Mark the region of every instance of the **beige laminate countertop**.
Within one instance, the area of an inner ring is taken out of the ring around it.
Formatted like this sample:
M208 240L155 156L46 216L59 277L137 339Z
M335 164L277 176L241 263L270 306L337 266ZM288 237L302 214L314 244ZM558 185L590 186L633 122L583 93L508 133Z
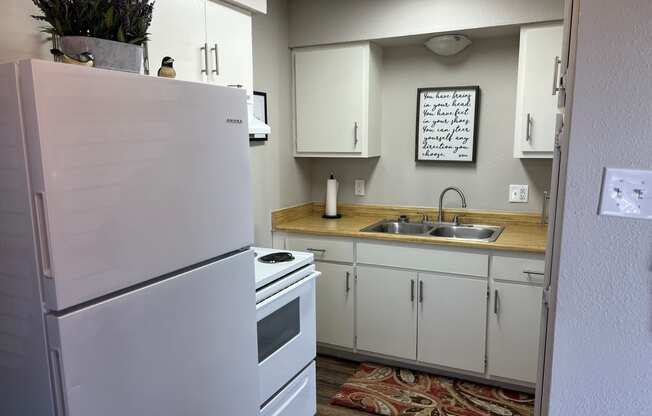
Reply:
M348 237L423 244L456 246L461 247L537 253L545 253L547 241L547 226L536 224L499 224L505 227L498 239L494 242L483 242L436 237L363 232L359 230L387 218L383 216L348 214L339 219L323 219L320 212L312 211L298 218L280 219L274 223L273 231L327 236Z

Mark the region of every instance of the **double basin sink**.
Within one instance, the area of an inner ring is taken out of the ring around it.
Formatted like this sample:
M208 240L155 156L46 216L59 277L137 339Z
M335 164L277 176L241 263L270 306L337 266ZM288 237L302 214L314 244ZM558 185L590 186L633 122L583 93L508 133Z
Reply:
M427 222L417 223L413 223L402 221L388 220L384 220L362 229L361 232L369 232L389 234L423 236L447 238L461 240L467 240L487 242L494 242L500 235L504 228L499 226L478 225L468 224L460 225L448 223L433 223Z

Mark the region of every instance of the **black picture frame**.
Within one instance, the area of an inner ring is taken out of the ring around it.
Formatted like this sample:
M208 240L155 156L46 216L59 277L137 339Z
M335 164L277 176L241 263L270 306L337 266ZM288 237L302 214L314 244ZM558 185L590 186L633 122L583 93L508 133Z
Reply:
M415 162L427 162L450 163L475 163L477 159L477 143L479 124L479 115L481 92L480 86L476 85L468 86L436 87L425 87L417 89L416 123L415 130ZM421 124L421 100L423 93L429 92L456 91L468 91L473 90L475 94L475 101L473 114L474 120L472 143L473 149L470 159L459 160L454 158L450 159L428 159L420 158L419 135Z
M259 91L253 91L254 109L254 116L262 120L266 124L268 124L267 96L267 93ZM250 134L249 137L250 142L257 142L266 141L269 139L268 134ZM262 114L259 113L262 111Z

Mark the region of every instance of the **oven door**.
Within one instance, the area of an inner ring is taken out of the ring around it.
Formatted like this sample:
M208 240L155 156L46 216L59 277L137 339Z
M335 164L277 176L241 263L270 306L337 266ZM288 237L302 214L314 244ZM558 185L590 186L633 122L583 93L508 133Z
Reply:
M260 389L260 404L264 403L297 375L316 357L315 280L321 272L315 272L295 283L257 305L258 361Z

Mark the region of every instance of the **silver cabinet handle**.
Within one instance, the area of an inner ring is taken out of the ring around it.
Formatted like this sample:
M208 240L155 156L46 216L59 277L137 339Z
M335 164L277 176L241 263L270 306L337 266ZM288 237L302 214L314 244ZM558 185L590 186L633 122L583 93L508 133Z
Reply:
M220 68L219 65L219 60L218 45L219 44L215 43L213 48L211 48L211 52L214 52L215 64L214 70L210 71L216 75L219 75Z
M358 139L358 129L359 127L358 122L354 122L354 148L356 148L359 140Z
M553 77L552 94L553 96L557 94L562 89L559 85L559 70L561 63L561 58L557 55L554 60L554 73Z
M424 297L423 292L424 288L423 281L419 281L419 302L422 303L423 303Z
M349 293L350 291L350 272L347 271L346 274L346 293Z
M208 60L209 62L208 53L208 45L206 42L203 47L200 48L201 52L202 50L204 54L204 65L205 63L204 69L201 70L201 73L204 74L208 74L208 65L209 67Z
M494 293L494 314L498 315L500 311L500 307L499 302L500 302L499 293L497 289L496 289Z
M531 113L527 113L526 124L526 140L527 142L531 142L532 138L532 133L531 129L532 123L532 118Z
M312 252L316 252L324 254L326 253L326 250L324 249L308 248L306 248L306 251Z
M541 272L529 270L524 270L523 273L529 275L535 275L544 276L544 272Z
M415 283L414 279L411 279L410 297L412 303L415 299L415 292L414 294L415 287Z

